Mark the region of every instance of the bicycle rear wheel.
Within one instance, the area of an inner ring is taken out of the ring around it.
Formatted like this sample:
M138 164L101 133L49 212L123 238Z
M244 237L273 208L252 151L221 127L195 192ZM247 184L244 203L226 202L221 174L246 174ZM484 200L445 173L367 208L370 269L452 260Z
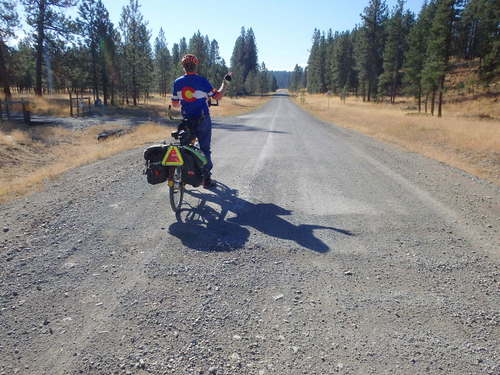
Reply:
M182 204L183 197L184 191L184 185L182 182L182 167L179 166L175 168L173 175L173 181L169 185L169 193L170 203L171 207L174 212L178 212Z

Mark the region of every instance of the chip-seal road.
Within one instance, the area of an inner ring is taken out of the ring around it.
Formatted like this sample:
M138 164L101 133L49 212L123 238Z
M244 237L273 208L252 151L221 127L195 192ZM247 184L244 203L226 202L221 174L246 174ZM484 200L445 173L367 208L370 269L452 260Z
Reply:
M133 150L71 171L46 185L44 190L2 205L0 243L0 374L337 374L499 374L499 263L500 187L438 162L318 120L303 111L285 95L277 95L254 113L214 121L213 143L215 191L188 188L183 209L177 217L170 211L166 186L148 186L142 173L142 150Z

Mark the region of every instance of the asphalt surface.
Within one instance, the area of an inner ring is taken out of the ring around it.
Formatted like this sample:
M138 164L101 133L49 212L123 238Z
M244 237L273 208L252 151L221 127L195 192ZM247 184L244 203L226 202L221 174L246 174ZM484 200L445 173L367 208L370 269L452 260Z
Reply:
M500 188L440 163L312 118L285 96L277 96L254 113L215 121L213 139L215 191L189 188L182 211L177 217L170 211L166 186L148 186L142 173L142 150L135 150L68 172L41 191L1 206L0 249L0 374L454 374L499 374Z

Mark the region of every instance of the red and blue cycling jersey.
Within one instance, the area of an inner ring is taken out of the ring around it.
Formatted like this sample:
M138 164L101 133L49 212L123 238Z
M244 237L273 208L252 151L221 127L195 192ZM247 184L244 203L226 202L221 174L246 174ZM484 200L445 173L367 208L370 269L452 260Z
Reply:
M212 86L207 79L194 73L189 73L176 79L174 83L172 101L175 102L180 102L182 109L182 115L188 118L197 117L201 115L208 115L209 111L207 102L207 98L217 95L218 92Z

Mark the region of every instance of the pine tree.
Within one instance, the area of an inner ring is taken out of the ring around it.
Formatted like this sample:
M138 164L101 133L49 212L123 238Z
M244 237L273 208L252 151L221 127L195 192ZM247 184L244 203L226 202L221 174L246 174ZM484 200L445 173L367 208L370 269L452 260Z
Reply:
M240 34L236 39L231 58L230 63L233 74L233 78L232 83L229 87L229 94L233 96L234 95L243 95L245 92L245 82L248 72L245 72L245 68L246 69L244 60L245 58L245 41L246 31L244 27L242 27Z
M116 55L116 48L118 41L118 34L114 26L109 17L109 14L101 0L98 1L97 11L100 20L97 25L97 31L99 47L99 61L101 76L101 86L103 90L104 105L108 105L108 98L111 97L111 102L114 106L114 89L117 81L116 66L117 68Z
M9 70L7 67L7 58L8 54L6 42L10 38L14 36L14 31L18 24L18 15L16 11L16 4L11 0L0 0L0 86L3 87L4 93L7 99L11 97L10 86L10 77Z
M188 46L188 53L194 54L200 62L198 69L199 74L206 77L208 74L209 66L210 42L207 36L203 37L199 30L190 38Z
M427 49L427 55L422 74L423 87L432 93L431 106L431 113L434 114L434 104L436 91L438 94L438 117L442 116L442 102L444 87L445 76L449 66L449 59L451 50L452 34L452 29L455 16L455 8L456 0L437 0L435 15L432 22Z
M358 54L358 61L359 77L362 82L363 90L363 96L367 101L371 100L373 96L377 94L378 78L383 70L383 53L385 41L385 32L384 27L387 17L387 7L384 0L370 0L369 5L364 9L364 13L361 15L363 22L361 29Z
M338 42L339 34L338 32L333 33L332 29L330 28L327 33L325 40L324 50L325 54L325 69L324 75L325 87L326 91L331 92L335 91L335 83L333 77L333 71L335 67L335 61L334 57L337 43Z
M89 50L91 55L91 73L93 90L95 99L99 99L100 87L102 88L105 105L108 101L108 95L112 61L110 61L110 51L114 46L113 36L114 32L114 28L112 23L109 18L109 14L101 0L82 0L79 7L79 16L78 23L81 33L85 38Z
M251 71L257 73L257 60L258 60L256 43L254 34L251 28L247 30L242 26L240 34L236 40L231 58L231 69L233 73L233 80L229 90L229 95L241 95L247 93L246 88L250 84L246 84L247 78Z
M258 75L259 79L259 91L261 95L269 92L270 90L270 86L269 73L264 62L262 62Z
M481 81L487 85L493 81L500 73L500 33L498 24L500 17L500 6L497 0L468 0L463 10L458 29L461 33L459 42L461 49L459 52L464 58L470 59L480 57L480 67L479 71Z
M246 80L245 81L245 90L247 94L254 94L258 92L259 90L259 83L260 85L259 77L257 71L251 71L247 76Z
M183 74L183 71L181 65L181 60L183 56L180 52L180 47L179 43L174 43L172 47L172 76L174 79L178 77Z
M12 83L14 83L17 88L18 92L26 93L32 90L34 85L35 69L35 54L33 48L31 47L29 38L27 38L20 40L17 46L13 51L11 61Z
M278 88L278 83L276 77L274 75L270 75L271 79L271 84L270 82L271 90L272 92L276 92Z
M210 82L216 82L222 79L222 76L226 74L227 70L224 60L221 58L219 50L219 44L215 39L210 42L209 56L208 65L208 72L207 77Z
M129 4L123 7L120 23L123 41L123 54L122 58L124 63L123 70L125 81L126 92L131 94L134 106L137 105L137 102L142 91L147 98L152 77L152 53L150 43L150 33L140 11L140 6L137 0L130 0Z
M157 85L160 95L166 97L170 84L172 78L170 74L171 70L171 58L169 50L167 44L163 28L160 28L159 33L155 40L155 54L154 52L155 60L155 76L157 81Z
M58 38L67 38L73 29L72 23L64 16L63 11L67 8L74 6L77 0L22 0L27 18L27 22L35 31L36 67L36 83L35 92L37 96L42 96L42 74L44 54L44 49L47 48L46 43L50 43L54 44Z
M308 84L307 86L308 92L312 93L316 93L321 92L324 88L324 75L325 73L323 64L325 63L324 59L325 55L325 51L321 51L325 44L321 41L322 37L320 30L315 29L313 33L313 42L310 53L308 63L308 73L307 80Z
M182 59L183 56L188 53L188 47L187 42L185 37L182 37L179 42L179 48L180 58Z
M252 71L257 71L258 65L258 57L255 36L252 28L249 28L246 33L244 39L244 46L243 59L245 67L245 75Z
M296 64L292 73L291 76L289 84L289 89L292 91L297 91L302 88L303 88L303 78L304 72L302 68L297 64Z
M97 1L95 0L82 0L79 7L79 17L78 22L82 35L86 38L87 46L91 54L91 61L92 79L94 99L99 99L98 72L97 62L98 58L98 40L97 29L98 15L96 11Z
M380 94L389 96L391 103L395 103L395 98L399 91L401 84L401 69L403 65L404 55L407 49L407 36L411 22L412 16L404 13L404 0L399 0L393 11L387 25L387 39L384 50L383 59L383 72L379 78L379 90Z
M333 51L332 64L332 87L334 92L346 92L354 88L354 79L355 73L354 69L355 65L353 44L351 38L351 34L348 32L337 35L337 36Z
M421 112L422 92L422 72L426 56L429 31L431 27L435 9L435 2L428 4L424 4L415 23L409 32L408 41L408 49L405 54L405 60L403 69L404 73L404 77L403 81L406 87L405 92L416 97L418 106L418 111Z

